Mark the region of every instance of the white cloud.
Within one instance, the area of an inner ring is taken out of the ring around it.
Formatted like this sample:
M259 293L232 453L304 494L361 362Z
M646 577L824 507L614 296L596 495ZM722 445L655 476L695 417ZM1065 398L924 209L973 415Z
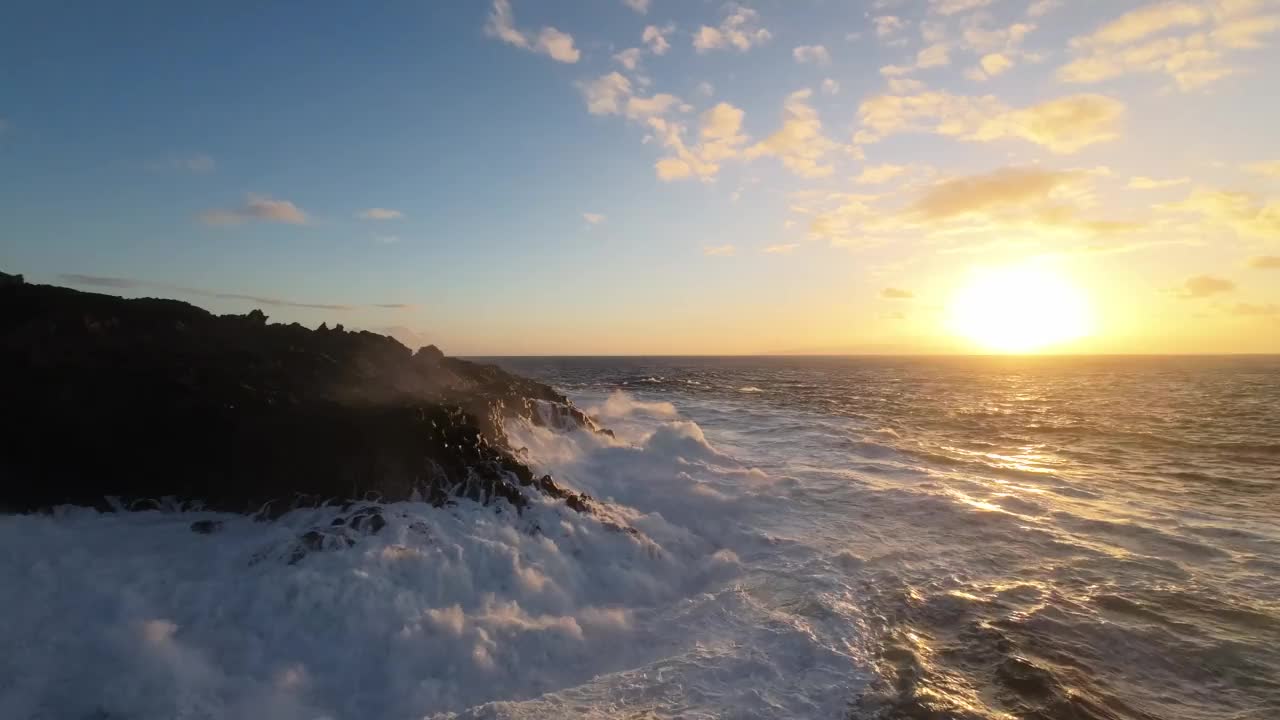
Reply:
M961 96L941 91L922 90L914 93L881 95L863 101L858 113L864 128L856 135L856 142L866 144L891 134L906 132L927 132L974 142L989 142L1006 138L1018 138L1043 146L1055 153L1068 154L1090 145L1118 138L1126 107L1117 100L1099 95L1077 95L1060 98L1021 109L1010 108L993 96Z
M923 69L948 65L950 63L949 48L946 43L936 43L918 51L916 62L916 67Z
M1005 72L1013 66L1013 62L1005 55L998 53L992 53L982 57L980 61L980 65L982 69L988 76L995 77Z
M902 175L909 171L906 166L890 164L881 164L883 165L865 167L862 172L854 181L859 184L882 184Z
M567 63L576 63L580 58L580 52L574 47L574 40L572 36L552 27L545 27L540 32L535 47L536 51L543 53L560 62Z
M1028 35L1036 29L1035 24L1023 23L1015 23L1006 27L988 28L977 22L967 24L961 36L963 41L963 47L976 53L985 53L1002 52L1008 54L1015 53Z
M623 0L623 3L634 11L640 14L646 14L650 8L651 0Z
M737 157L748 138L741 130L744 114L742 110L730 104L722 102L702 114L699 141L691 147L685 141L686 128L682 124L659 117L648 118L649 126L661 142L672 154L657 161L655 170L659 178L665 182L696 177L705 181L712 180L719 172L720 162Z
M404 215L401 211L392 209L382 208L369 208L357 214L361 219L382 221L389 220L402 219Z
M805 46L799 46L793 49L793 58L799 63L809 63L821 66L829 65L831 61L830 55L827 49L821 45L809 45Z
M1020 207L1048 199L1051 193L1080 176L1079 173L1034 168L1005 168L987 174L956 178L943 181L929 189L911 206L911 214L927 220L942 220L976 214L985 214L1008 207Z
M993 53L982 56L978 65L965 71L966 77L977 82L981 82L1000 75L1012 68L1014 63L1008 56L998 53Z
M579 83L579 87L583 94L589 114L598 115L619 114L623 112L626 100L631 96L632 88L630 81L624 76L616 72L612 72L588 82Z
M1188 177L1160 180L1142 176L1137 176L1130 179L1128 187L1132 189L1148 190L1153 189L1162 189L1187 184L1191 181Z
M906 27L906 24L900 17L889 15L877 16L872 19L877 36L883 39L893 36Z
M623 115L632 120L643 120L652 116L662 115L676 108L683 111L691 109L676 96L664 93L659 93L649 97L637 96L633 94L633 87L629 79L617 72L612 72L590 81L578 83L578 86L583 95L589 113L595 115Z
M1272 15L1232 19L1225 22L1212 32L1211 39L1223 47L1234 49L1253 49L1264 47L1260 37L1274 32L1280 28L1280 16Z
M1243 168L1249 173L1272 178L1280 178L1280 161L1264 162L1248 164Z
M1267 201L1251 193L1214 190L1202 187L1194 189L1186 200L1163 207L1173 211L1199 214L1212 223L1232 230L1242 236L1270 240L1280 239L1280 201Z
M520 31L516 29L513 12L509 0L495 0L485 28L486 33L507 43L522 48L529 48L530 43L527 37Z
M766 247L761 251L766 254L780 254L785 255L793 253L799 247L799 243L790 243L786 244L777 244Z
M915 295L912 291L891 287L881 289L880 298L888 300L905 300L914 299Z
M585 212L583 214L583 218L588 224L593 226L601 224L605 222L607 218L604 214Z
M639 65L642 52L639 48L631 48L618 52L612 58L629 71L635 71Z
M246 214L256 219L293 224L305 224L307 220L307 214L291 202L282 200L276 200L266 196L249 195L244 209Z
M686 110L691 108L684 105L678 97L664 93L659 93L649 97L632 96L627 100L625 113L628 118L638 120L653 116L663 115L674 109Z
M719 49L733 48L743 53L752 47L768 41L773 36L768 30L760 26L758 12L731 2L726 8L726 16L718 27L702 26L693 34L693 44L697 52L703 53Z
M991 4L994 0L931 0L931 9L936 13L947 16L958 14L973 10L979 9Z
M832 95L838 94L840 90L840 86L838 82L831 78L825 78L821 84L821 89L825 94Z
M715 88L713 84L706 81L704 81L699 83L696 89L698 93L706 97L714 96L715 92Z
M210 210L201 215L201 220L207 224L216 225L235 225L254 220L292 224L305 224L309 221L307 214L291 202L283 200L278 200L265 196L250 194L243 205L235 208Z
M534 52L547 55L558 62L575 63L580 59L580 52L575 46L572 36L553 27L544 27L535 36L530 32L521 30L516 26L513 12L509 0L494 0L492 9L485 27L485 32L489 35L497 38L508 44Z
M817 213L808 224L810 237L827 240L832 246L848 246L853 245L863 238L863 225L866 220L874 216L875 212L868 204L869 197L849 194L834 194L829 199L837 203L835 207Z
M662 27L651 25L645 27L641 35L644 48L628 48L617 53L612 57L629 71L634 71L639 68L643 54L646 49L653 55L664 55L671 47L665 36L674 30L673 24ZM639 78L642 85L648 85L647 78Z
M674 26L667 26L662 28L652 25L645 27L642 33L642 41L654 55L663 55L669 50L670 45L665 36L674 30Z
M1064 82L1084 84L1101 82L1127 74L1142 73L1162 74L1171 78L1182 91L1195 90L1242 71L1229 60L1236 51L1261 47L1265 36L1280 30L1280 14L1259 14L1272 4L1263 0L1163 0L1132 10L1099 27L1091 34L1074 38L1070 44L1077 57L1059 69L1057 77Z
M1211 15L1207 7L1200 3L1173 1L1163 1L1150 4L1127 12L1097 29L1092 35L1075 38L1070 43L1074 47L1122 46L1174 28L1199 26L1209 21Z
M736 252L735 246L731 244L724 244L726 245L704 247L703 253L707 256L713 256L722 257L733 256Z
M1035 0L1028 8L1027 13L1028 17L1034 18L1043 17L1062 5L1062 0Z
M833 174L834 168L824 162L826 155L837 148L838 144L823 135L821 122L817 112L808 102L813 92L807 89L791 93L783 105L783 124L780 129L746 151L746 157L776 156L796 175L809 178L823 177Z
M1143 223L1082 218L1080 210L1091 203L1093 171L1057 171L1034 166L1002 168L988 173L942 179L929 186L916 200L898 211L880 206L882 199L902 194L815 193L793 211L811 215L809 230L811 237L828 240L833 246L873 246L887 243L924 239L954 246L958 238L1014 236L1022 244L1029 238L1078 242L1084 238L1135 232L1143 228ZM996 239L985 245L992 248L1010 241Z
M922 41L926 43L937 43L946 40L947 36L947 27L944 23L928 21L920 21L919 30Z
M1230 280L1208 275L1199 275L1187 279L1178 293L1179 297L1186 299L1199 299L1219 294L1233 292L1236 288L1235 283Z

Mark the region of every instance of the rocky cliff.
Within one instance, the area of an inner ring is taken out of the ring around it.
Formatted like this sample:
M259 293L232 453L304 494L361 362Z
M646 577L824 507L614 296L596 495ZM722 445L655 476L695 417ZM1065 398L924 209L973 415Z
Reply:
M551 496L582 512L591 509L590 499L533 474L507 442L502 424L517 415L537 424L555 423L570 431L603 432L563 396L547 386L488 366L445 356L432 345L413 352L390 337L322 325L314 331L297 324L271 324L262 312L218 316L184 302L162 299L129 299L22 282L20 276L0 276L0 438L0 510L33 512L61 504L82 504L106 509L167 498L216 510L274 515L301 504L419 498L441 506L460 496L487 503L501 498L520 510L535 493Z

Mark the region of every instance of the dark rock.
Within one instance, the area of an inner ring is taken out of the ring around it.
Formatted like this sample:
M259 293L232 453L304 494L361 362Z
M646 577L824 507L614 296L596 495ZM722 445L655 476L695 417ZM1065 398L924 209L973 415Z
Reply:
M300 535L287 552L286 562L291 565L296 564L311 553L345 549L353 546L357 542L343 531L331 532L316 530L312 530ZM260 561L265 556L260 556L254 561Z
M421 348L415 353L414 359L420 363L430 366L438 366L445 356L442 351L434 345L429 345Z
M447 357L432 345L413 353L394 339L372 333L268 323L264 313L218 316L179 300L129 299L5 280L0 287L0 372L11 381L0 384L0 432L6 450L0 454L0 511L35 511L66 503L111 509L106 497L118 497L122 503L169 497L217 511L246 512L270 519L294 507L346 501L422 499L439 506L464 497L488 504L503 499L520 510L536 492L561 500L578 511L589 511L590 500L533 473L510 449L502 426L508 419L549 412L561 425L600 431L594 423L552 388L490 366ZM360 520L376 533L386 520Z
M365 534L377 534L386 524L386 520L382 517L380 508L370 506L362 509L348 518L347 522L353 531Z
M299 545L304 549L310 551L317 551L322 549L326 536L325 534L314 530L301 535L299 539Z
M219 532L223 529L224 525L223 521L207 520L202 520L191 523L190 531L200 534L211 534Z

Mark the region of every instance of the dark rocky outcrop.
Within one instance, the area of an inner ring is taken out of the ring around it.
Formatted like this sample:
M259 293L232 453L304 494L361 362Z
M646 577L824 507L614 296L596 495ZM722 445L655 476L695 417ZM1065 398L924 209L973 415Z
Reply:
M211 510L276 514L300 504L420 498L440 505L462 496L486 503L501 498L522 509L536 492L557 498L579 511L591 508L590 500L530 471L510 450L502 425L514 415L542 424L599 431L591 420L550 387L490 366L447 357L432 345L413 352L390 337L323 325L314 331L297 324L269 324L263 312L219 316L175 299L128 299L22 282L21 276L5 275L0 283L0 436L0 510L32 511L69 503L103 508L162 498L198 503Z

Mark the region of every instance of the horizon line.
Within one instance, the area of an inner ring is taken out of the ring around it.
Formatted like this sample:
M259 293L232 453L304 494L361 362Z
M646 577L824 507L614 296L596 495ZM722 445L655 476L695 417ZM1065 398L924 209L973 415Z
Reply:
M570 358L594 359L661 358L875 358L1018 358L1022 359L1039 358L1175 358L1280 357L1280 352L1249 353L1245 352L1227 352L1223 353L737 353L655 354L464 354L451 356L466 359L470 358L483 359Z

